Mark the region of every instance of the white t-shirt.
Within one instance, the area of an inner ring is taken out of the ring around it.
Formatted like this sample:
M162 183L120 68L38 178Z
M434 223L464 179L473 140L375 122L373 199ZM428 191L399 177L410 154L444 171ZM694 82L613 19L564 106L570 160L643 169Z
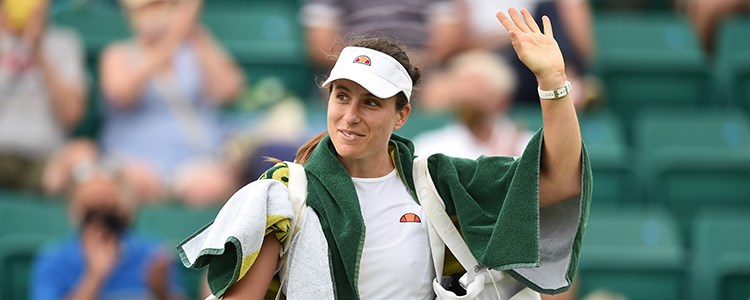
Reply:
M435 299L431 284L435 277L428 238L427 225L422 208L412 197L394 169L390 174L379 178L352 178L359 200L366 229L364 246L360 261L358 285L361 299L367 300L380 299Z

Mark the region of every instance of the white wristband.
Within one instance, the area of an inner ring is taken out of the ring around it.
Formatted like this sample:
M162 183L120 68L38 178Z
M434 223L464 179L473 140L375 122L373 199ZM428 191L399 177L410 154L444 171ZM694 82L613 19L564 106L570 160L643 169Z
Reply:
M566 81L562 87L554 90L548 91L542 90L538 86L538 90L539 96L542 100L554 100L559 99L568 95L572 89L572 87L570 81Z

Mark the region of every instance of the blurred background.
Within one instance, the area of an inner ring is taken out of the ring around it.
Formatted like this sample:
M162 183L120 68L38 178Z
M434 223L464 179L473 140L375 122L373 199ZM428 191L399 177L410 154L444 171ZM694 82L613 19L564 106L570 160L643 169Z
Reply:
M746 0L412 0L0 0L0 300L135 297L203 299L202 272L182 268L173 246L212 220L227 197L271 166L266 157L292 161L298 145L325 129L327 93L317 86L348 39L362 35L384 35L402 40L425 73L408 123L396 133L413 139L420 155L438 152L472 158L482 155L519 155L531 135L542 126L535 79L516 57L494 11L527 6L534 16L549 15L565 59L585 142L594 172L594 194L575 286L571 292L550 299L750 299L750 2Z

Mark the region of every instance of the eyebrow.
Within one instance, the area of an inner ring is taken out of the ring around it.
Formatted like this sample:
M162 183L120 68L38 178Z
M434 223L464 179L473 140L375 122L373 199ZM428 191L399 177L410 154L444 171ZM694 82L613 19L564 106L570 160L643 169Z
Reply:
M348 88L348 87L341 85L336 85L335 84L334 89L341 89L350 93L352 93L351 89ZM363 93L362 96L367 97L371 97L375 98L379 100L383 100L374 95L369 92L365 92L367 93Z

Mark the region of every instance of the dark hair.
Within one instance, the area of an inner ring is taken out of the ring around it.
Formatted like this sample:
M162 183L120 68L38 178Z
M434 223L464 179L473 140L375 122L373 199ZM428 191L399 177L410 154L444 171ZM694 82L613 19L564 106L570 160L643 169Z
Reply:
M405 68L412 81L412 86L415 87L421 79L422 73L420 68L413 65L405 50L406 48L403 44L396 40L391 38L380 36L375 37L359 37L350 42L347 46L367 48L384 53L392 57ZM296 154L295 161L300 164L305 164L313 151L327 133L326 131L317 134L299 148ZM409 102L406 96L403 92L399 92L396 96L396 110L399 111L405 107ZM329 91L333 88L331 84Z

